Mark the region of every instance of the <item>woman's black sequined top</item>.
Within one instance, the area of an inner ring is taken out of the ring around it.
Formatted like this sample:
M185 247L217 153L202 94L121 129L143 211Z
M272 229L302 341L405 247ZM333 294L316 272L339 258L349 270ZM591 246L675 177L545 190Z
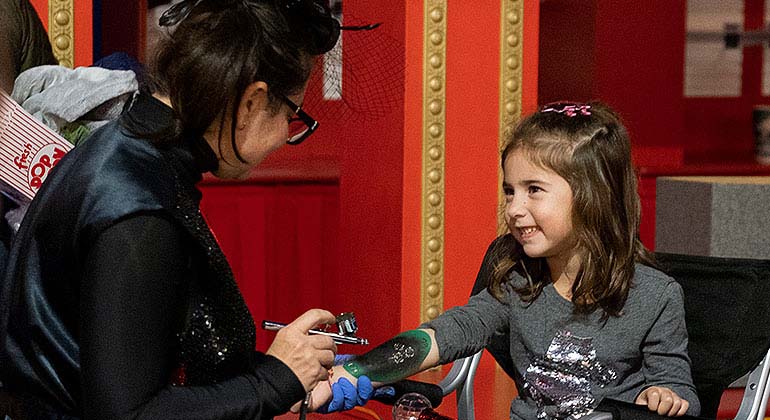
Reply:
M171 419L270 418L285 411L304 396L304 388L291 370L279 360L255 351L255 326L225 258L199 210L200 193L195 185L216 162L209 147L177 141L162 145L146 139L174 124L172 110L148 95L139 95L120 120L106 125L60 161L36 196L14 241L5 278L0 284L0 379L3 393L17 396L29 410L86 418L158 418Z

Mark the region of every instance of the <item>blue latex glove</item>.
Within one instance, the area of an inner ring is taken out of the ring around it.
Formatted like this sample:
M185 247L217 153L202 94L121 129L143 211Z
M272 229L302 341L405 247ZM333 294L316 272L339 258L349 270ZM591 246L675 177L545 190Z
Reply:
M340 378L337 382L332 385L332 400L319 408L317 412L324 414L339 411L349 410L357 406L365 405L371 397L374 391L370 380L367 376L363 375L358 378L358 386L353 385L350 381L345 378Z
M345 378L341 378L337 383L332 385L332 391L333 395L332 400L327 403L316 411L323 414L339 411L349 410L358 405L359 406L365 405L372 396L395 396L395 391L394 387L386 386L373 390L370 379L366 376L361 376L358 380L358 389L349 381ZM334 361L334 366L341 365L357 356L350 354L336 354Z
M351 360L357 356L350 354L336 354L334 360L334 365L340 365L345 363L350 360Z

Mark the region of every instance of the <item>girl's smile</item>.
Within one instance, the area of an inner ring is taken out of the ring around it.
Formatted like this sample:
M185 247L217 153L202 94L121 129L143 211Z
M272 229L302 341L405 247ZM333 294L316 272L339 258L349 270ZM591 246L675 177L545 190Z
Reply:
M506 198L505 218L511 232L529 257L535 258L544 257L551 268L558 267L559 271L576 253L576 242L572 221L572 189L565 179L553 171L531 161L527 151L515 150L505 159L504 170L504 182L503 187Z
M536 226L529 226L527 227L517 227L516 229L518 232L518 238L519 242L525 241L535 236L539 232L539 228Z

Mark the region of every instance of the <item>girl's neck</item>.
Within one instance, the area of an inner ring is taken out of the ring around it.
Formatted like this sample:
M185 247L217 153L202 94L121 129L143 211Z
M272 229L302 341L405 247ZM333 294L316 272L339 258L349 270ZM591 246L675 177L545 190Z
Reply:
M580 260L578 254L575 253L566 258L553 257L547 258L547 262L552 282L556 291L567 300L571 300L572 296L572 287L580 267Z

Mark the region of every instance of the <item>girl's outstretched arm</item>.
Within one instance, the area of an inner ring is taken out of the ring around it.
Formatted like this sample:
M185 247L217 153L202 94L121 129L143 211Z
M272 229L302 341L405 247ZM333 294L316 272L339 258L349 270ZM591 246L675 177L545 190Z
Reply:
M370 351L339 366L334 366L330 383L320 383L313 392L313 401L309 408L314 409L324 404L331 397L331 384L343 377L357 385L356 378L366 374L376 388L380 385L395 382L432 367L474 354L485 347L493 335L507 327L510 316L508 305L499 301L484 290L471 298L466 305L449 309L437 318L421 326L417 329L404 332L389 340Z
M437 345L433 329L417 329L404 332L387 341L370 351L343 364L340 374L345 377L349 376L355 379L363 375L369 376L375 386L397 381L438 364L439 358ZM337 375L337 366L333 374Z
M310 409L314 410L326 403L331 397L331 384L344 377L356 386L358 376L367 375L375 387L400 380L439 364L439 353L434 331L430 329L417 329L404 332L383 343L370 351L351 360L341 365L334 366L328 384L322 382L314 389Z

